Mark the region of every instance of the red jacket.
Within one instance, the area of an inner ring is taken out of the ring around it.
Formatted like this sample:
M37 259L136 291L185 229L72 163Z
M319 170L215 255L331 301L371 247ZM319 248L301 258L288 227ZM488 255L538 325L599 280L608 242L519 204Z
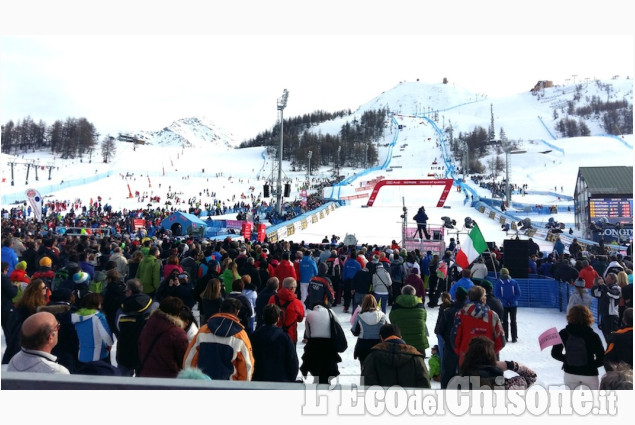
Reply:
M404 282L404 286L406 285L410 285L414 287L416 292L416 296L424 300L425 294L425 288L424 281L415 273L410 273L406 278Z
M304 318L304 305L289 288L282 287L277 293L278 301L277 305L282 309L285 304L289 301L289 305L286 307L284 315L284 323L282 323L283 328L290 337L294 343L297 343L297 323L301 322ZM276 295L274 295L269 298L268 304L276 304Z
M594 280L596 277L600 277L600 276L594 268L590 265L581 269L578 277L584 279L585 283L585 288L590 289L594 286Z
M183 323L181 319L167 314L157 308L151 314L141 332L138 341L138 349L139 359L143 362L140 377L147 377L176 378L178 372L182 369L184 357L189 344L187 336L183 328Z
M388 270L391 263L389 259L385 257L381 257L380 259L379 257L379 262L384 264L384 267L388 266Z
M17 269L15 269L10 273L9 278L11 282L15 282L30 283L30 279L27 274L25 270Z
M300 260L296 260L293 262L293 266L294 268L296 281L299 281L300 275ZM282 282L283 281L279 282L282 283Z
M297 277L296 272L294 267L289 260L281 260L280 264L275 267L274 276L279 279L280 286L282 286L283 280L287 277L293 277L297 282Z
M478 303L468 303L456 314L454 327L452 331L454 335L454 349L459 357L459 366L461 365L468 348L470 340L477 336L483 336L491 339L494 343L495 352L499 353L504 346L504 331L500 319L496 313L489 308L486 304Z
M47 267L48 268L42 268L34 273L33 274L31 278L34 279L38 278L42 280L50 287L55 277L55 273L52 269Z

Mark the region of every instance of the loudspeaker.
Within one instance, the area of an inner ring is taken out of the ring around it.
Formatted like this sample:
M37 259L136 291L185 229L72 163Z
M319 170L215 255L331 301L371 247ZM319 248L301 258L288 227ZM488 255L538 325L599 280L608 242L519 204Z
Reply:
M528 278L529 243L529 240L515 240L504 240L503 249L503 266L508 269L512 278Z
M270 195L270 188L268 184L265 184L263 188L264 196L266 198L268 198Z
M284 192L284 197L290 197L291 187L290 183L285 183Z

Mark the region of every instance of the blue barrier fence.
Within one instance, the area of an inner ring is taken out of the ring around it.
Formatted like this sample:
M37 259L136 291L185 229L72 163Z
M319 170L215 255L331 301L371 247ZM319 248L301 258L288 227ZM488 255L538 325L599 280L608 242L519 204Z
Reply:
M619 141L619 142L623 144L627 147L631 149L633 149L633 146L629 144L623 139L620 137L615 135L605 134L603 136L615 139Z
M558 138L551 132L551 131L548 127L544 122L541 116L538 116L539 121L540 121L544 128L554 141L555 140ZM559 151L564 154L564 150L563 150L560 148L550 145L546 142L543 140L542 142L548 145L554 149Z
M526 278L514 278L521 290L521 297L519 301L519 307L538 308L556 308L562 312L566 312L566 308L571 294L575 291L575 287L569 284L560 282L552 278L533 274ZM591 310L596 321L598 320L597 309L597 299L594 298L592 305ZM495 282L497 278L493 273L489 273L488 278L491 282Z
M47 193L69 188L95 182L108 177L112 174L109 172L104 173L99 173L89 177L79 178L65 181L61 183L42 186L37 185L27 186L26 185L24 190L6 194L3 194L1 198L1 203L4 205L13 204L17 202L21 202L26 201L26 188L35 187L44 197Z

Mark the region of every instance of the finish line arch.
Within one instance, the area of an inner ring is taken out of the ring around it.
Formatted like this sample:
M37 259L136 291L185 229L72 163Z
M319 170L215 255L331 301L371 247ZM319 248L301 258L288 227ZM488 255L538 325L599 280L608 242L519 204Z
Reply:
M367 205L369 207L373 206L375 200L380 189L386 186L404 186L425 185L423 186L432 185L442 185L444 188L437 204L437 207L443 207L448 195L454 180L452 179L396 179L392 180L382 180L376 183L369 198Z

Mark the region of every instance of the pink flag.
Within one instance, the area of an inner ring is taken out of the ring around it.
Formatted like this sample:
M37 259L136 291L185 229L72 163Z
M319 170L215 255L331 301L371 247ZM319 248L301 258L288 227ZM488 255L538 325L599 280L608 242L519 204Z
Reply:
M554 327L547 330L540 335L538 339L541 351L545 348L553 345L562 344L562 341L560 337L557 329Z

